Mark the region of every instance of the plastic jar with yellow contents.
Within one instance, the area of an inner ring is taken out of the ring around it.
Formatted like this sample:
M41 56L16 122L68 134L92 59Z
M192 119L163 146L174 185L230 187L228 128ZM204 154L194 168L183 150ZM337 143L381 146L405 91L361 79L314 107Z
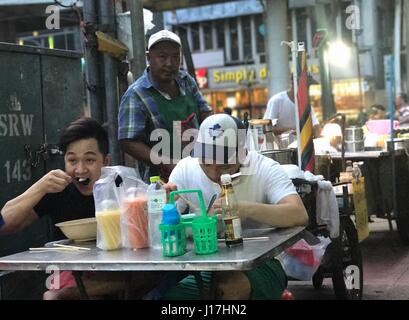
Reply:
M104 210L98 211L96 212L97 228L97 247L104 250L113 250L117 249L121 247L121 238L120 215L120 209L115 207L114 205L110 206L106 203Z

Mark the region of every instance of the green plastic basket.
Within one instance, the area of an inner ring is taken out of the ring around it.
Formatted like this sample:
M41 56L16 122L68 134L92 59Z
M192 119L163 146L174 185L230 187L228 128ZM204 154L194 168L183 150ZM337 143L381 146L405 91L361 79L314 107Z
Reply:
M186 251L186 242L185 225L183 224L171 225L167 225L159 224L159 228L161 232L161 236L162 252L163 256L176 256L183 255Z
M217 217L216 216L212 217L206 217L204 220L201 216L193 220L192 225L193 236L195 253L198 254L208 254L212 253L217 252L218 248L217 243L218 245L217 236Z
M170 193L170 203L174 203L174 197L176 194L189 193L198 193L201 215L192 219L191 224L193 234L194 244L194 249L196 254L209 254L217 252L218 248L217 243L217 216L209 217L207 216L207 212L204 203L202 191L198 189L192 189L188 190L183 190L175 191Z

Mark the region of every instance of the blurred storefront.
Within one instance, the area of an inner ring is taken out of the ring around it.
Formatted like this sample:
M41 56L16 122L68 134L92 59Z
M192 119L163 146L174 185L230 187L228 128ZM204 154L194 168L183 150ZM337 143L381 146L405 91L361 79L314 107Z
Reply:
M216 112L222 112L225 107L233 108L233 114L242 117L246 111L254 118L262 118L268 101L273 93L268 93L269 78L266 58L267 54L264 9L258 0L246 0L184 9L166 12L164 16L164 25L178 33L183 29L186 33L199 85L203 93ZM348 121L352 124L363 109L375 103L387 105L384 81L383 64L379 62L380 57L388 52L390 45L386 31L392 31L391 26L384 24L392 19L389 15L391 10L386 10L385 1L364 0L361 7L375 12L371 17L362 17L362 30L354 38L351 30L343 23L349 16L346 9L354 3L345 0L333 13L328 5L326 8L333 19L329 23L331 31L330 43L343 42L348 52L337 50L335 55L329 56L330 74L336 112L346 113ZM294 1L289 3L289 12L293 18L292 23L288 25L288 38L304 42L307 53L309 70L317 81L321 80L317 53L313 46L314 32L317 28L316 13L312 5ZM331 109L327 106L322 106L320 85L310 87L311 103L320 121L324 110ZM380 51L375 48L379 39L384 39L382 46L385 50ZM373 31L375 27L383 32L380 38ZM291 70L290 52L288 64ZM284 89L288 84L282 84Z
M197 70L196 74L200 88L208 101L217 112L223 112L224 107L229 107L233 109L233 115L242 117L246 111L253 118L259 118L263 116L266 104L268 100L267 83L267 71L265 63L255 65L243 65L230 67L202 68Z
M230 67L202 68L196 70L196 77L198 81L199 87L207 100L212 106L216 112L223 112L224 107L229 107L233 109L233 115L237 116L241 118L247 111L252 118L262 118L264 114L269 97L267 87L267 69L265 64L259 64L255 65L245 65ZM347 79L338 79L332 80L332 85L336 108L340 112L346 113L349 121L354 122L362 108L363 102L371 99L371 94L374 90L374 84L362 78L351 78ZM310 88L310 98L311 104L319 119L322 120L321 89L321 85L312 85ZM314 77L318 78L318 67L315 63L310 63L309 68Z
M374 84L362 78L353 78L349 79L332 80L332 90L334 98L335 107L337 111L346 114L348 122L352 124L357 120L359 113L364 110L362 106L367 104L372 100L375 91ZM310 102L319 120L322 121L321 89L320 85L312 85L310 88Z

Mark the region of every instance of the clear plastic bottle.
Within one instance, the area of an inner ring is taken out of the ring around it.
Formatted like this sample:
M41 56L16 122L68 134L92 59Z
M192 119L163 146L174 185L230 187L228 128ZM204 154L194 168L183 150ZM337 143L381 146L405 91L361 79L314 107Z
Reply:
M341 172L340 175L340 182L351 182L353 177L352 173L353 171L352 161L347 159L346 164L345 172Z
M241 245L243 244L242 231L241 224L241 220L238 214L238 202L233 189L232 183L232 179L230 174L223 174L221 177L221 181L223 193L224 197L222 198L223 220L225 228L225 241L227 246L230 247Z
M150 179L150 184L147 189L148 207L148 221L149 237L149 241L150 247L157 249L161 249L161 234L159 229L159 225L162 219L162 209L166 202L166 191L160 183L160 176L151 176Z
M354 179L358 180L362 177L362 173L360 167L359 168L360 163L358 162L353 162L353 168L352 175Z

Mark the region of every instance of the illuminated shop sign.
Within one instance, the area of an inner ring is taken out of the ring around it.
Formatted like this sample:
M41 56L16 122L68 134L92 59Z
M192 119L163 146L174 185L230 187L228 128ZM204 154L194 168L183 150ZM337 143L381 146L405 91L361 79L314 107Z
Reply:
M215 89L230 88L246 86L250 84L255 85L267 85L267 68L265 64L261 65L240 66L220 68L215 68L209 69L209 89Z
M268 85L268 72L266 64L255 64L250 65L244 65L231 67L217 68L208 68L208 89L221 89L246 87L249 85L267 87ZM314 74L319 74L319 69L317 65L312 64L309 67L310 72Z

